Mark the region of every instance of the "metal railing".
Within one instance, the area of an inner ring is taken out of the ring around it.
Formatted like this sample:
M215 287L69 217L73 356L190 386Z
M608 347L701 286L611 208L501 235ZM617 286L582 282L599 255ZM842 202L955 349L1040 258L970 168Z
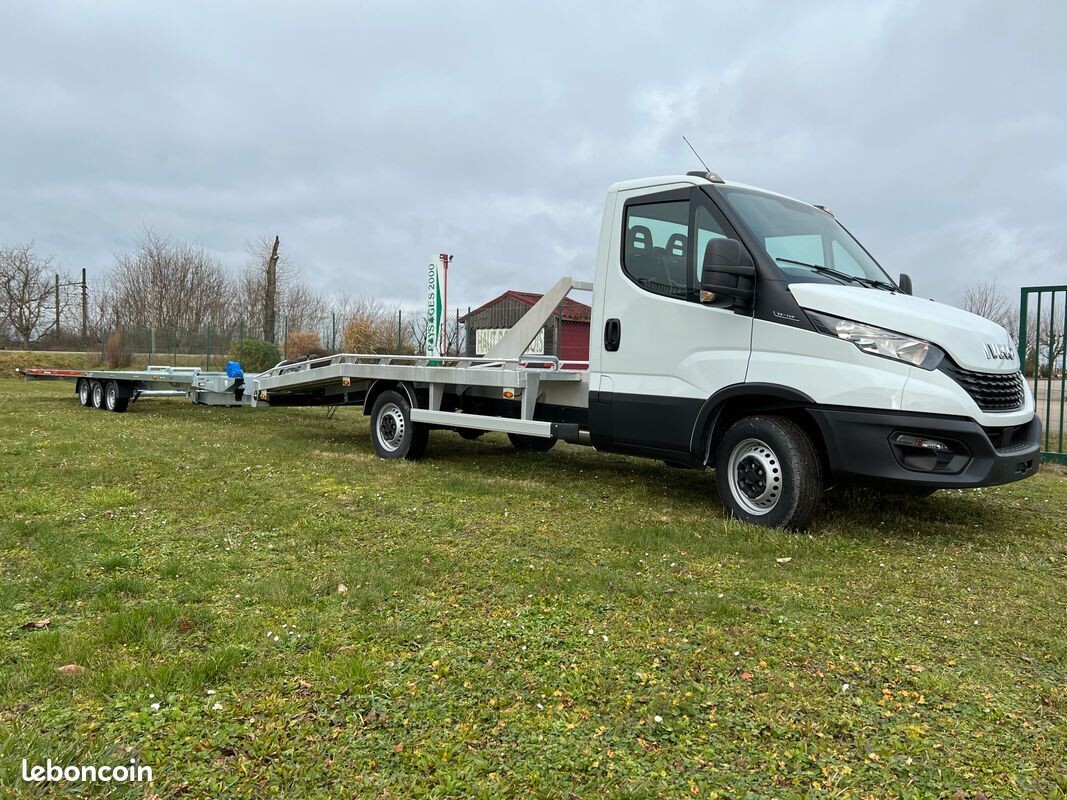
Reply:
M340 364L399 365L423 367L432 366L443 366L464 367L474 369L502 369L506 367L541 369L552 371L561 371L560 359L555 356L531 355L508 359L462 356L431 356L421 355L338 353L316 358L312 357L292 362L283 362L255 376L259 379Z
M1021 288L1018 349L1024 379L1029 383L1034 396L1036 411L1043 423L1042 460L1067 464L1067 443L1064 439L1067 369L1067 285L1025 287Z

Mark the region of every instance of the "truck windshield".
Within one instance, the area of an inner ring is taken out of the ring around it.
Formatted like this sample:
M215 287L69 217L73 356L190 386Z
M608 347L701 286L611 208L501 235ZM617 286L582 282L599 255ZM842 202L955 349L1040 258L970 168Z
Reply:
M762 242L766 251L786 278L834 283L874 285L886 288L895 288L890 278L847 231L829 214L811 206L779 196L737 187L722 186L718 189L749 228Z

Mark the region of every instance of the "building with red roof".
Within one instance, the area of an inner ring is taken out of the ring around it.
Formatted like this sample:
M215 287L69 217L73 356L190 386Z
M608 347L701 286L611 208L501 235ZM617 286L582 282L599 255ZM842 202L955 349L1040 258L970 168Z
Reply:
M466 356L481 356L541 298L542 294L509 290L461 317L459 321L466 325ZM566 297L527 351L534 354L556 355L564 362L587 362L589 355L589 340L591 313L591 306Z

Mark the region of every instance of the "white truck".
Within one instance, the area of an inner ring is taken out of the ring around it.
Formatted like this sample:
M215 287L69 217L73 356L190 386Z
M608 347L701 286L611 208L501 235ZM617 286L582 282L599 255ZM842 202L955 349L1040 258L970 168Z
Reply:
M809 523L827 486L856 482L922 495L943 488L990 486L1026 478L1039 470L1041 426L1010 335L998 325L964 311L911 295L910 279L892 280L828 209L700 172L617 183L608 189L593 284L561 279L483 358L347 354L285 362L257 376L155 368L142 372L27 370L26 377L74 379L83 404L120 412L141 395L181 393L198 403L262 406L357 404L370 416L370 440L381 458L417 459L425 453L430 429L449 429L473 439L488 430L506 432L517 449L547 451L560 439L611 452L639 455L694 469L714 468L719 497L729 514L751 523L798 529ZM555 358L526 355L526 349L566 294L573 289L593 291L589 368L563 370Z

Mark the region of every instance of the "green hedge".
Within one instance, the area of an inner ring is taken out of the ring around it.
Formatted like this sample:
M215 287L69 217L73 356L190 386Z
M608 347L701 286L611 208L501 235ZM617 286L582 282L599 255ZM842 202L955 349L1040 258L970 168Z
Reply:
M228 356L230 360L239 362L246 373L257 373L269 369L282 360L277 346L272 342L256 339L238 339L231 342Z

